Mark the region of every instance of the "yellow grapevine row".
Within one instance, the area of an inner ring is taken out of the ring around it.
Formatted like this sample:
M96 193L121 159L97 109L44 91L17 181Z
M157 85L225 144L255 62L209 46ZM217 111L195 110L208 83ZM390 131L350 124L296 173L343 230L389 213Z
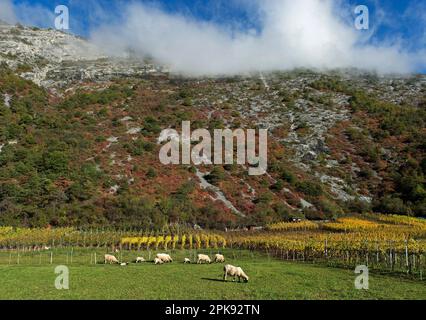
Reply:
M227 241L223 236L214 234L195 233L197 234L184 234L180 236L179 235L155 236L131 237L126 237L121 240L121 245L130 248L155 248L173 249L198 248L222 248L226 247Z
M23 246L29 247L52 246L116 246L120 244L135 247L164 247L168 248L199 247L222 247L226 246L226 241L224 237L220 235L211 233L189 233L180 235L154 235L154 232L148 232L144 236L142 232L130 231L100 230L92 231L81 231L70 228L42 229L35 228L33 229L22 228L0 227L0 248L18 247Z
M306 220L307 221L297 222L282 222L269 225L267 229L273 231L292 231L311 230L315 230L319 229L319 224Z
M396 237L391 239L379 235L375 236L360 233L346 234L317 234L313 236L306 233L302 233L289 235L283 234L273 234L265 232L250 235L246 234L234 234L228 238L228 242L234 246L238 246L253 249L264 249L273 248L285 250L290 250L303 251L308 249L320 252L327 250L339 250L360 251L385 252L389 250L397 251L403 253L406 249L413 253L426 253L426 240L405 239Z

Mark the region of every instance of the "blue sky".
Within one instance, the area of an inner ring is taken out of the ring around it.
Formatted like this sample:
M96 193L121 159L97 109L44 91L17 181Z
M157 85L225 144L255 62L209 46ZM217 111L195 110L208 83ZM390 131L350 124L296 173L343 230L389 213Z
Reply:
M398 0L394 1L384 0L342 0L351 7L355 7L357 5L364 4L368 6L372 15L371 24L378 28L375 38L382 39L386 37L392 37L399 36L416 40L414 36L422 34L425 30L425 22L421 20L421 14L414 9L412 13L417 13L418 15L406 13L409 8L420 8L418 0ZM256 16L251 16L249 11L246 6L241 6L239 1L218 0L135 0L133 2L150 3L157 3L168 12L175 13L181 13L192 16L198 19L228 24L229 23L237 24L243 27L256 27L260 28ZM60 4L65 4L70 8L71 16L71 24L75 23L75 32L85 36L89 29L99 23L99 19L93 15L93 11L97 8L102 7L105 11L118 16L121 12L122 3L128 3L131 1L119 0L30 0L12 0L16 5L25 4L32 6L42 6L49 10L53 11L56 6ZM387 21L385 22L374 18L378 11L382 11ZM45 26L52 25L51 21L46 21ZM248 0L240 0L243 2L249 3L254 1ZM412 43L419 46L425 43ZM421 7L426 10L426 5ZM422 13L424 18L425 12Z
M228 23L239 24L243 27L248 27L252 28L259 27L255 17L251 16L246 7L239 5L238 1L214 0L135 0L131 1L121 0L40 0L13 0L13 3L18 6L22 4L32 6L41 6L52 11L58 5L65 5L69 7L71 19L71 31L84 36L88 34L89 30L103 22L101 18L93 13L101 8L110 15L119 17L122 12L123 4L127 4L131 2L157 4L167 12L183 14L205 21L213 21L217 23L228 24ZM39 23L39 26L46 27L52 27L52 21L46 19L45 23ZM251 0L244 1L249 3Z
M202 22L208 22L221 28L242 33L252 30L262 32L264 22L256 4L262 1L267 2L268 0L138 0L131 1L113 0L8 0L13 2L18 20L28 24L35 24L41 27L53 27L53 19L48 14L52 14L56 5L63 4L68 5L70 12L70 22L71 32L84 36L89 36L91 32L101 26L108 25L109 21L117 22L125 19L125 7L131 3L154 4L161 8L162 12L173 15L180 14L192 20ZM336 14L341 15L348 25L353 24L354 15L353 10L357 4L367 5L370 10L370 31L366 32L367 43L372 45L381 44L392 45L397 43L408 52L417 52L425 49L426 33L426 1L408 0L398 0L394 1L382 0L336 0L339 4ZM418 67L417 71L426 72L426 66ZM37 9L35 14L31 14L29 8Z

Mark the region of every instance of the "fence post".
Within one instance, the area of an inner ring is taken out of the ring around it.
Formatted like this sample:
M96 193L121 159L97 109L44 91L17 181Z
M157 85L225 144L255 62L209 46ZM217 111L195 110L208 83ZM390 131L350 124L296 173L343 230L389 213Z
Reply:
M408 240L405 240L405 251L406 261L407 275L409 272L409 261L408 246Z
M377 241L376 244L376 264L379 265L379 245Z
M327 260L328 258L328 238L326 238L325 241L325 256Z

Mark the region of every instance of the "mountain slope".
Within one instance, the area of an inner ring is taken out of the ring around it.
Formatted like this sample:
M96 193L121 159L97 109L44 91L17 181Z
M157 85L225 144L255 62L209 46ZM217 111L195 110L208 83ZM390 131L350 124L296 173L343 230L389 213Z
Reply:
M0 27L0 97L0 182L0 223L12 225L106 225L160 227L168 223L197 224L207 227L241 224L263 224L292 217L327 218L348 213L374 210L379 212L422 215L425 211L425 108L426 78L422 76L383 78L354 70L324 73L302 70L282 73L256 74L231 78L183 78L168 72L165 68L134 59L115 59L103 56L98 49L81 39L55 31L4 26ZM158 159L160 145L158 141L161 130L169 128L180 130L182 121L191 121L192 129L243 128L269 128L269 172L263 176L248 176L246 168L234 165L221 167L163 166Z

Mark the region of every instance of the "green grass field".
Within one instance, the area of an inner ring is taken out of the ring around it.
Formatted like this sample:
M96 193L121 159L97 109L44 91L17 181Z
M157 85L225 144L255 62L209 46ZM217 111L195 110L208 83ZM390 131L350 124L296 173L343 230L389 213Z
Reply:
M26 255L20 257L20 265L16 264L16 256L4 253L0 254L0 299L153 299L173 300L178 299L240 299L244 300L269 299L281 299L285 300L302 299L426 299L426 286L424 282L403 279L392 276L378 275L370 275L370 291L359 291L354 288L355 275L353 271L306 264L285 262L269 258L265 255L246 251L225 251L228 263L242 267L250 277L250 283L221 282L223 265L218 264L204 265L183 265L183 257L193 258L194 252L180 251L173 253L175 260L173 264L156 266L151 263L133 264L125 267L101 264L102 252L98 252L98 264L94 264L93 253L82 250L73 252L73 262L68 252L68 258L65 252L56 252L50 265L49 253ZM59 264L69 265L70 274L70 290L57 290L54 285L56 275L53 270ZM130 261L140 254L148 258L148 253L123 252L123 261ZM5 264L8 259L11 264Z

